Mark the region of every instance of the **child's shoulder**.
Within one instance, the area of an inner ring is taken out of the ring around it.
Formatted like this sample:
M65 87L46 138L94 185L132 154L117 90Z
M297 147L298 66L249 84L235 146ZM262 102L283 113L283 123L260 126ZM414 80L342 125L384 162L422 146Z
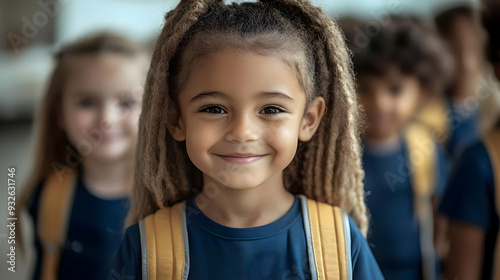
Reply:
M489 154L488 150L485 144L484 140L478 140L464 150L460 158L459 163L460 166L475 167L477 171L478 171L484 175L486 175L486 178L493 177L493 171L491 158Z
M128 279L128 277L139 280L141 279L142 264L141 259L141 245L139 224L137 223L128 227L126 230L120 245L112 261L112 269L109 276L109 279Z
M125 233L123 240L126 241L131 248L138 249L139 252L140 250L140 232L139 223L136 223L126 228Z
M477 141L466 149L462 153L441 201L439 211L448 217L454 219L464 222L471 223L485 229L489 228L490 222L490 216L494 214L491 209L494 209L495 188L493 167L486 147L483 141Z

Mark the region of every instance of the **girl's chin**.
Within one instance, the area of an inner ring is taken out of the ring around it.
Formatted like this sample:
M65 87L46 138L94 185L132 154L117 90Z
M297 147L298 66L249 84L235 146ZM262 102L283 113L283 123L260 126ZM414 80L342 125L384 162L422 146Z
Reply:
M93 161L110 162L114 162L123 160L128 159L132 156L131 155L129 151L104 150L96 150L89 154L87 157Z

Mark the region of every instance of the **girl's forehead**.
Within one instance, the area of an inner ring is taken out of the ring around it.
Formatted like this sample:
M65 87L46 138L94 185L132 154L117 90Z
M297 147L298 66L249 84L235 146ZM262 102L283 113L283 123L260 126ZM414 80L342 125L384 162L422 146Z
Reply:
M102 73L120 73L120 70L125 69L139 69L143 70L143 63L140 58L128 57L123 55L108 53L101 54L97 54L81 55L74 57L70 57L66 63L68 69L73 75L77 77L84 74L88 74L89 71L98 71Z
M103 55L88 55L72 58L68 63L68 75L65 84L66 90L72 90L85 89L91 91L121 90L137 88L143 86L146 72L141 62L137 59L111 54Z
M235 71L250 71L270 69L270 67L273 71L288 72L293 72L293 69L288 66L288 64L275 54L271 53L267 54L262 54L248 50L232 49L227 49L215 53L199 60L197 69L234 72Z
M194 95L204 91L215 91L226 92L229 94L234 93L236 97L247 93L252 95L256 93L277 91L292 94L304 94L299 82L296 71L277 56L272 54L264 55L249 51L233 50L226 50L206 57L198 62L192 69L190 74L181 93L193 97Z

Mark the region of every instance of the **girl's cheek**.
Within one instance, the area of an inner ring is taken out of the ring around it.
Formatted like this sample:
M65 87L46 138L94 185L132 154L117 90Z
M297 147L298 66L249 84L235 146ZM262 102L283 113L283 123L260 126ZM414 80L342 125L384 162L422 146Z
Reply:
M126 116L125 120L124 118L124 123L129 135L136 137L138 136L139 126L139 124L140 110L136 110L132 112Z
M291 140L294 141L298 139L298 132L293 123L284 121L285 122L279 122L273 123L267 126L267 129L265 129L263 134L262 139L269 143L275 143L278 145L282 145L286 143Z

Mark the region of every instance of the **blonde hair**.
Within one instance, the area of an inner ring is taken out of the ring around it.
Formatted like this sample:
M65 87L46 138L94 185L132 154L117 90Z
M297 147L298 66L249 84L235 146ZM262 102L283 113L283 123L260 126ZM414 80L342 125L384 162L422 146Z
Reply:
M61 109L61 102L65 83L71 72L72 59L78 57L91 55L110 54L114 54L132 58L146 57L146 54L139 45L123 37L109 33L100 33L65 46L59 52L55 54L56 63L50 79L49 86L43 98L41 106L35 127L36 128L35 135L36 143L34 159L34 165L27 183L24 187L20 195L18 204L19 210L28 207L28 203L37 187L51 172L62 168L68 170L76 169L80 164L68 161L68 156L79 156L77 149L72 146L65 133L60 125ZM18 225L16 234L18 243L21 249L23 248L21 234L21 230Z
M307 1L291 0L269 1L225 5L223 1L209 0L181 0L177 7L165 15L165 24L157 42L146 84L140 123L136 162L136 169L131 208L128 219L129 225L158 210L188 198L202 190L202 173L189 161L184 142L176 142L167 128L179 119L179 109L177 95L194 62L203 56L225 48L235 48L261 53L277 54L287 62L295 63L301 84L309 100L316 95L325 98L327 110L314 137L309 142L299 143L294 160L284 171L285 187L293 194L303 194L312 199L341 207L351 215L363 233L367 232L367 221L362 180L364 175L361 168L359 134L360 115L352 78L352 67L343 37L337 26L324 11Z

